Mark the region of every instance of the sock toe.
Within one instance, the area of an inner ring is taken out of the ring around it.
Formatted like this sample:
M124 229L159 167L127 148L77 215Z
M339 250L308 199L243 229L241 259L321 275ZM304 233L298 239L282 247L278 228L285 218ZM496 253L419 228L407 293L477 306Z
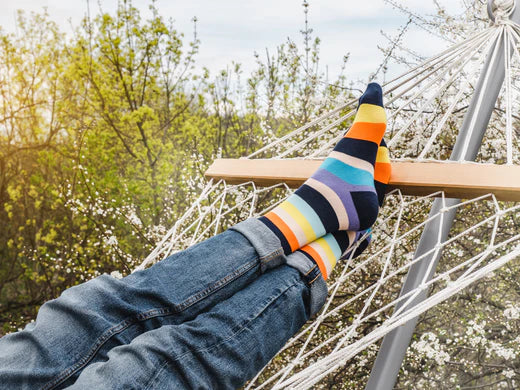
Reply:
M368 85L365 91L359 100L359 105L364 104L370 104L377 105L383 107L383 98L382 87L377 83L373 82Z

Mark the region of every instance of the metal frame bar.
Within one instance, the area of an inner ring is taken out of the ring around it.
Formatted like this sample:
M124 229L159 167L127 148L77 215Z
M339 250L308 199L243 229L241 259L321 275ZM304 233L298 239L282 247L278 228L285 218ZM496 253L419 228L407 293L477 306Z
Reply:
M456 141L450 160L463 161L474 161L480 147L505 76L504 61L504 39L498 39L496 45L491 49L484 66L461 129ZM368 382L365 390L389 390L394 387L404 357L413 335L418 318L415 318L399 328L391 332L385 336L381 345ZM414 259L433 249L438 243L446 240L455 217L455 208L441 215L440 210L444 207L449 207L459 203L460 199L446 199L444 203L441 199L436 199L430 212L430 217L439 213L439 217L432 220L426 225L415 253ZM433 276L442 252L440 250L433 253L411 267L401 291L401 295L405 294L419 286L424 281L430 280ZM408 306L414 306L427 298L428 294L425 290L417 296ZM520 23L520 7L515 7L510 17L515 23ZM490 18L494 20L492 9L493 0L489 0L488 11ZM498 50L498 55L493 55L494 50ZM395 310L399 309L401 305L397 304Z

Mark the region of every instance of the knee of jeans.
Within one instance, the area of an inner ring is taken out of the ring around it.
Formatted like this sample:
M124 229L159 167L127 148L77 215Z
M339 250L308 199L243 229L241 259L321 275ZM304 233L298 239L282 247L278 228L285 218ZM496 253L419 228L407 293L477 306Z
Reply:
M107 275L102 275L98 277L76 286L71 287L63 292L58 298L47 302L42 306L43 312L49 315L62 315L69 316L74 315L75 319L80 317L83 319L97 317L97 312L101 306L105 306L111 303L111 299L116 299L116 295L113 290L117 287L112 283L113 278Z

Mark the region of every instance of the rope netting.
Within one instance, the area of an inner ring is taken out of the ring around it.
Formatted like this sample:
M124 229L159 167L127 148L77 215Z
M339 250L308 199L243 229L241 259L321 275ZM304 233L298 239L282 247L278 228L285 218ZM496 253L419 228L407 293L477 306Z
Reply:
M375 347L375 343L392 330L451 297L477 280L488 277L505 264L520 257L520 238L518 216L520 204L500 202L491 194L455 204L449 203L441 192L422 197L405 196L397 189L388 195L372 233L373 239L368 249L358 258L345 260L339 264L329 283L329 298L317 318L302 329L246 388L308 388L332 375L337 375L337 369L355 358L357 365L365 359L363 352ZM387 141L393 160L436 161L452 164L459 161L447 161L487 56L504 56L505 80L475 163L518 164L520 159L519 131L514 125L518 121L519 75L520 54L517 43L520 39L520 27L498 14L494 24L413 68L383 85L388 119ZM170 230L138 269L143 269L150 264L218 233L246 218L263 215L293 192L284 182L264 189L251 182L233 186L222 180L210 180L202 190L200 196ZM258 150L246 158L311 159L325 157L348 127L355 113L357 97ZM425 277L418 287L401 296L399 292L409 268L432 254L443 254L431 280ZM455 212L455 221L446 240L442 238L441 228L429 234L436 238L435 245L427 252L414 257L415 248L428 222L434 220L440 221ZM443 207L435 215L427 214L435 198L441 198ZM429 291L429 296L419 304L412 304L417 295ZM478 96L477 111L483 99Z

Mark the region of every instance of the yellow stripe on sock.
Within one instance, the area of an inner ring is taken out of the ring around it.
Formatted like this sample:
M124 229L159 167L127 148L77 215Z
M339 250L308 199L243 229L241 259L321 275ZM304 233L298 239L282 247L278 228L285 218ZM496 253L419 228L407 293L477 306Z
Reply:
M323 249L327 256L327 258L331 266L331 270L335 267L337 259L336 258L333 251L327 241L322 237L317 240L314 242L318 245Z
M377 153L376 162L379 162L386 163L390 162L389 153L388 148L384 147L385 146L380 146L378 149Z
M326 269L326 273L324 276L325 281L331 273L332 271L332 266L330 262L327 257L327 253L326 253L324 248L316 241L312 242L308 246L315 250L315 252L319 255L320 259L317 261L321 261L323 265Z
M384 108L377 105L369 104L365 103L360 106L356 114L354 122L382 123L386 123L386 114Z
M297 221L295 221L293 217L282 207L278 206L272 212L282 220L288 227L296 238L297 242L297 248L301 247L309 242L306 236L300 227Z
M279 206L290 215L294 219L301 229L306 237L308 242L314 241L317 237L311 225L302 213L293 205L289 202L284 202Z

